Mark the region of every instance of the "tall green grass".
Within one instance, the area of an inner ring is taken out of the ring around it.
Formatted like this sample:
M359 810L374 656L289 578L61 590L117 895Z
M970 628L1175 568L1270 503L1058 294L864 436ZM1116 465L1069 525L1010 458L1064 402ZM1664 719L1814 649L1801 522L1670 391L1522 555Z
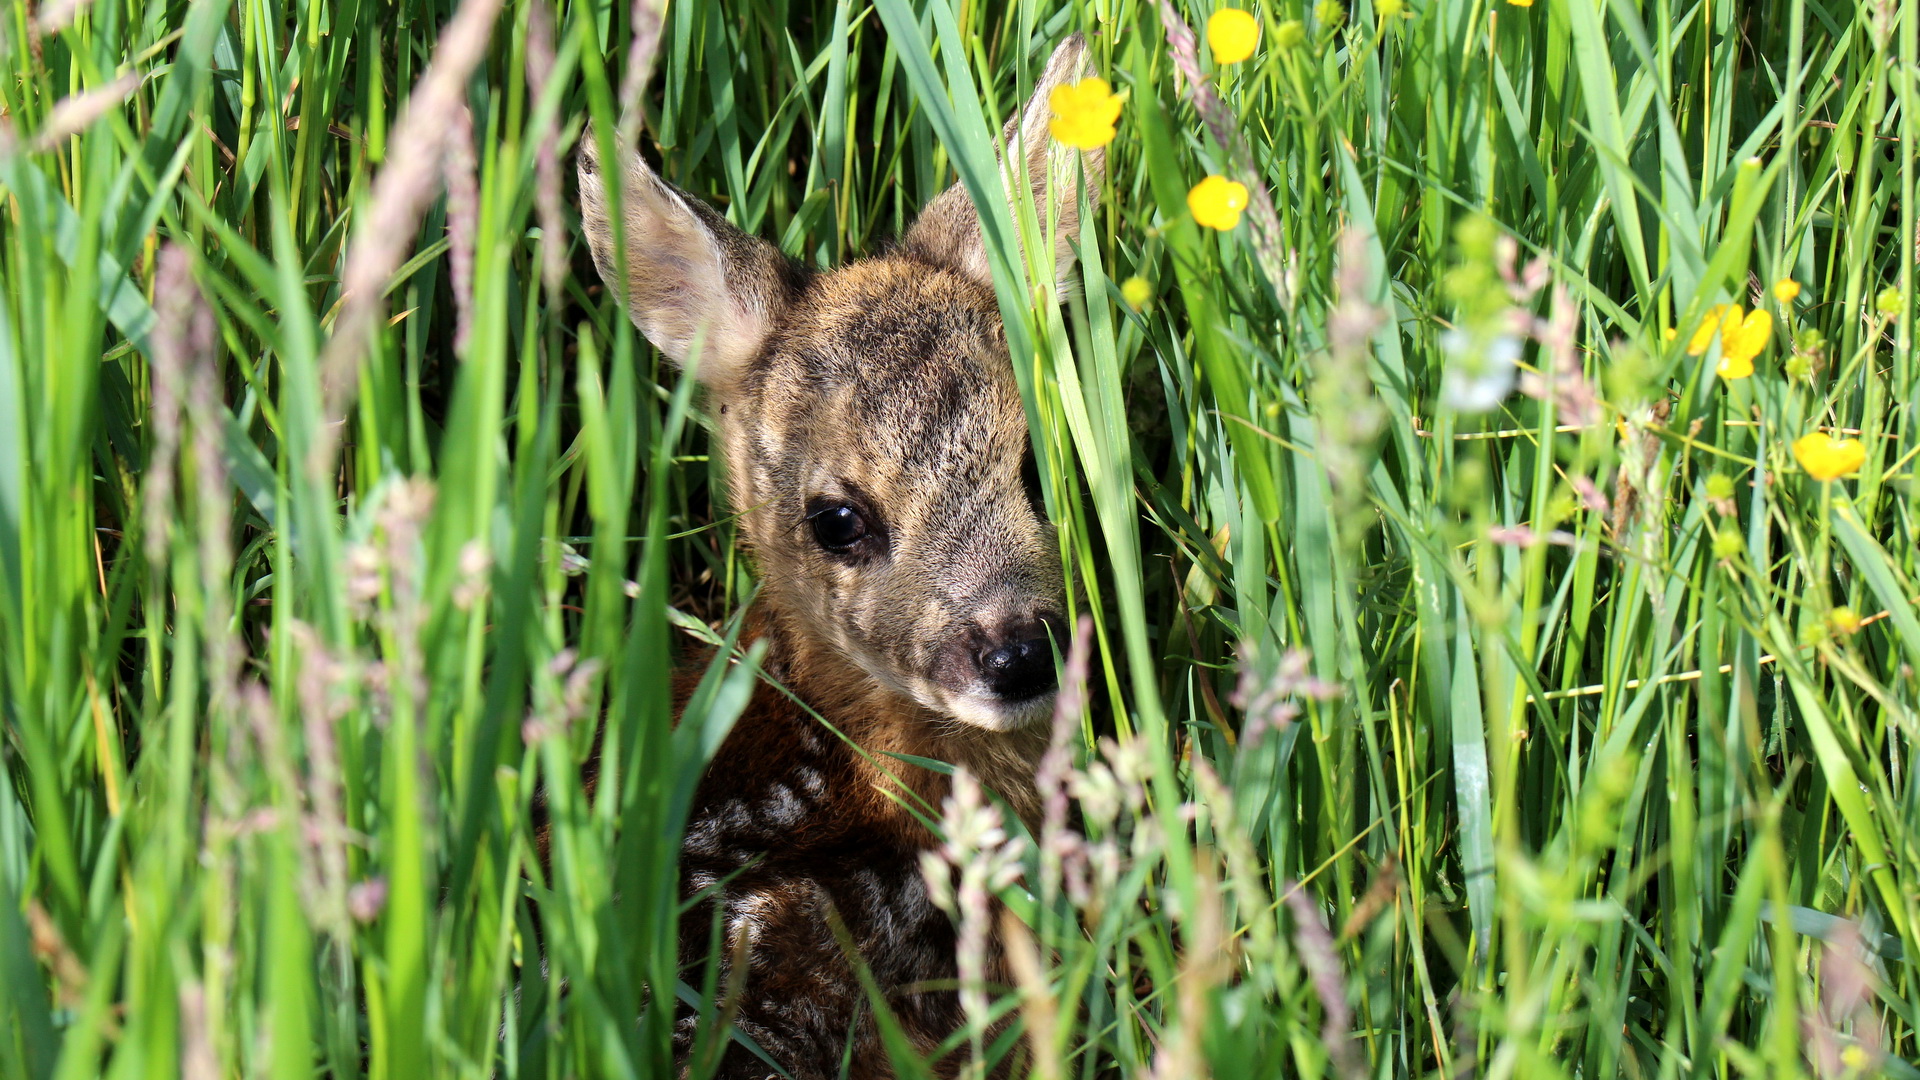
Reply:
M1025 205L992 228L999 287L1070 572L1088 596L1093 700L1066 740L1079 825L1029 846L1006 940L1031 969L995 1003L1026 1021L1034 1076L1917 1076L1920 958L1920 416L1914 344L1920 18L1896 0L1254 2L1265 30L1252 60L1215 66L1203 38L1210 1L679 0L664 11L640 132L665 174L804 262L828 266L881 245L956 176L990 189L998 118L1021 102L1054 43L1077 29L1128 103L1080 236L1082 293L1060 308L1014 242L1052 227ZM738 613L753 593L688 384L659 362L591 273L559 176L588 119L611 140L649 6L464 0L466 24L434 0L53 2L9 6L0 58L0 761L0 1077L669 1077L672 1002L712 1002L724 988L674 962L675 834L694 778L756 679L754 663L716 663L676 729L666 656L699 638L740 654ZM1769 310L1776 328L1751 377L1726 381L1686 348L1712 306ZM1272 200L1224 235L1194 224L1184 197L1209 172L1247 179ZM1449 404L1489 354L1520 343L1524 386L1482 413ZM1815 481L1789 446L1828 428L1866 445L1858 476ZM542 784L550 857L539 857L534 790ZM604 715L599 784L580 778ZM1139 311L1119 299L1128 277L1152 286ZM1170 41L1200 31L1187 77ZM1191 74L1219 101L1202 117Z

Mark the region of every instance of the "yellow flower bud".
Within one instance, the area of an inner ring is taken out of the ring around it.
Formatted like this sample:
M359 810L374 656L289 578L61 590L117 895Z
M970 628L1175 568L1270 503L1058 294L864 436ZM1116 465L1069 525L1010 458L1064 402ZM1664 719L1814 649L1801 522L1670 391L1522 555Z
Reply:
M1121 285L1121 293L1126 303L1135 311L1142 310L1152 298L1153 289L1150 283L1138 276L1130 276Z
M1772 294L1781 305L1788 305L1799 296L1802 290L1800 285L1790 277L1781 279L1772 286Z
M1864 623L1860 615L1850 607L1840 606L1831 610L1827 617L1828 625L1836 634L1850 635L1857 633Z

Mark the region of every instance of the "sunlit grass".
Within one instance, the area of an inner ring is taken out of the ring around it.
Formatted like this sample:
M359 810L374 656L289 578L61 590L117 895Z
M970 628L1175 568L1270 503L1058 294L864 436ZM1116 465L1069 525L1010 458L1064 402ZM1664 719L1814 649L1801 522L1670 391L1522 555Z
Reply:
M1024 976L994 1004L1026 1019L1035 1076L1905 1076L1920 1057L1920 674L1920 375L1914 356L1920 18L1893 0L1692 5L1440 0L1253 4L1261 32L1249 59L1215 63L1204 0L674 2L641 94L632 11L620 5L50 1L10 6L0 48L0 759L0 1077L671 1077L672 1000L713 1001L713 974L675 967L676 832L709 735L732 720L756 676L736 619L752 592L691 391L637 335L591 271L564 176L588 120L610 150L623 112L663 174L802 261L828 266L882 245L954 178L994 182L993 134L1065 34L1087 32L1098 72L1126 99L1066 305L1002 243L995 270L1069 571L1089 599L1091 706L1065 727L1053 772L1079 810L1029 847L1006 938ZM664 657L700 639L722 647L677 729ZM1209 174L1250 189L1227 232L1195 222L1188 195ZM1005 238L1050 227L1032 208L991 200ZM599 783L581 779L604 716Z

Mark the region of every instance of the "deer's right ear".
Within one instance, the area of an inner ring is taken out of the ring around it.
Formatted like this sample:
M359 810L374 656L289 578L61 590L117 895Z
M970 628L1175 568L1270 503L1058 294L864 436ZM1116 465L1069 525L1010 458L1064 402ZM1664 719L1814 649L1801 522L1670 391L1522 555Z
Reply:
M629 153L614 171L621 177L626 265L617 266L614 224L594 130L583 132L579 157L579 188L584 232L602 280L623 297L634 324L674 363L686 365L698 342L697 378L720 390L733 384L759 351L786 304L796 272L773 246L739 231L708 205L661 180L637 153Z
M1055 283L1063 300L1071 285L1068 273L1080 233L1075 159L1084 164L1089 198L1096 201L1104 171L1104 150L1076 151L1050 138L1051 92L1092 74L1085 37L1076 32L1056 47L1025 108L1005 122L1001 139L1019 167L1010 181L1028 185L1044 231L1048 224L1048 197L1053 199ZM990 286L993 281L978 214L964 184L958 182L932 200L906 234L906 243L929 259L953 267Z

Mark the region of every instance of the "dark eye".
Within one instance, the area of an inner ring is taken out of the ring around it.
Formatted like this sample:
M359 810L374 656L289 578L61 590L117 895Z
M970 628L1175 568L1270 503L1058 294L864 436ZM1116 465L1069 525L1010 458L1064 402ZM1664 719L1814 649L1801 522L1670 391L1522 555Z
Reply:
M828 550L838 552L847 550L866 536L868 531L865 519L851 506L835 505L816 512L810 519L815 538L820 545Z

